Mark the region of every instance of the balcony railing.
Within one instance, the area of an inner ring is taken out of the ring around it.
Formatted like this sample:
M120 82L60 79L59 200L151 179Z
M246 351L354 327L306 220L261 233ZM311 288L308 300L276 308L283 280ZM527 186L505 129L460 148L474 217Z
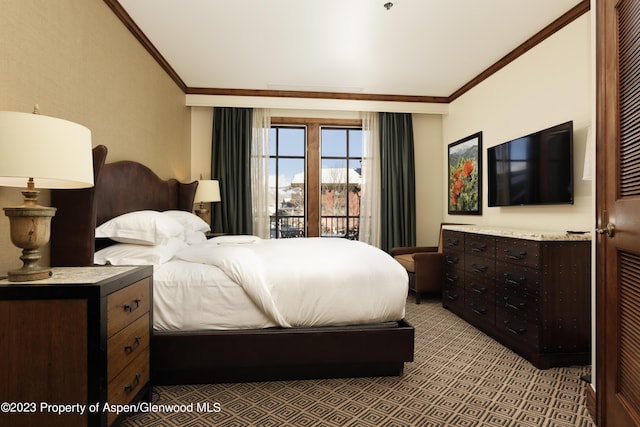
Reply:
M320 227L322 237L339 237L354 240L358 240L359 221L359 217L329 216L322 216ZM271 238L287 238L304 237L305 233L305 221L304 216L270 216L270 222Z

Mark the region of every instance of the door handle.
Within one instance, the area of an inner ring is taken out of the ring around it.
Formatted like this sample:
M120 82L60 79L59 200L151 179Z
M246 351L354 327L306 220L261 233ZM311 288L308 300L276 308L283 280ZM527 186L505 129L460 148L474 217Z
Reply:
M605 228L597 228L595 231L599 234L603 235L605 234L609 237L613 237L615 233L615 227L612 223L608 223Z
M614 237L615 232L615 228L614 224L609 221L608 214L606 210L602 210L601 212L600 219L600 223L602 224L607 223L607 225L603 228L596 228L596 230L595 230L598 234L602 235L606 234L610 238Z

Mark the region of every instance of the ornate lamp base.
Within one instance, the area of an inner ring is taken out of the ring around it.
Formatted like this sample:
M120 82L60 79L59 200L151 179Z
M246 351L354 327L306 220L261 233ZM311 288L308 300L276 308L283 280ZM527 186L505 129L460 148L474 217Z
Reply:
M48 243L50 236L50 227L51 219L55 214L57 208L26 204L20 207L4 208L5 215L9 217L10 224L11 238L14 245L23 249L20 259L24 262L22 268L8 272L8 281L20 282L45 279L51 277L52 273L51 269L46 267L40 267L38 263L41 257L39 248Z
M194 210L197 216L198 216L208 224L211 225L210 222L210 217L209 212L211 211L205 207L204 203L200 203L200 204L199 208Z
M53 273L52 272L51 268L39 268L33 269L27 268L24 265L21 269L13 270L8 272L8 281L12 282L16 282L35 281L45 279L51 277Z

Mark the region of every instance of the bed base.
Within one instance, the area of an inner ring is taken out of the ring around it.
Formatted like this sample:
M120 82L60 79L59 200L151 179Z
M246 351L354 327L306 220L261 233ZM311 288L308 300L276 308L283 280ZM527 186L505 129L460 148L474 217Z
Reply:
M413 361L414 347L414 329L406 320L377 326L288 329L274 328L263 330L165 333L155 333L152 339L151 377L154 385L236 382L372 376L398 376L402 374L405 362Z

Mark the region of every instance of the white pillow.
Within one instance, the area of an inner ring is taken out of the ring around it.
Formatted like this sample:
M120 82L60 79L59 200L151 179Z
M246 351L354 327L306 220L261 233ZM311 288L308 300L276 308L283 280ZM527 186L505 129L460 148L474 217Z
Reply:
M122 243L126 243L148 245L157 245L167 243L170 238L179 238L184 239L184 228L181 223L157 211L147 210L124 214L110 220L97 227L96 232L96 238L108 238Z
M205 233L209 232L211 229L208 223L198 216L190 212L178 210L170 210L161 212L162 214L171 218L179 222L183 225L185 232L190 232L195 231Z
M103 265L109 264L114 265L149 265L158 266L171 260L176 253L187 246L183 239L172 238L166 244L153 246L122 243L112 245L99 251L94 254L94 264Z

